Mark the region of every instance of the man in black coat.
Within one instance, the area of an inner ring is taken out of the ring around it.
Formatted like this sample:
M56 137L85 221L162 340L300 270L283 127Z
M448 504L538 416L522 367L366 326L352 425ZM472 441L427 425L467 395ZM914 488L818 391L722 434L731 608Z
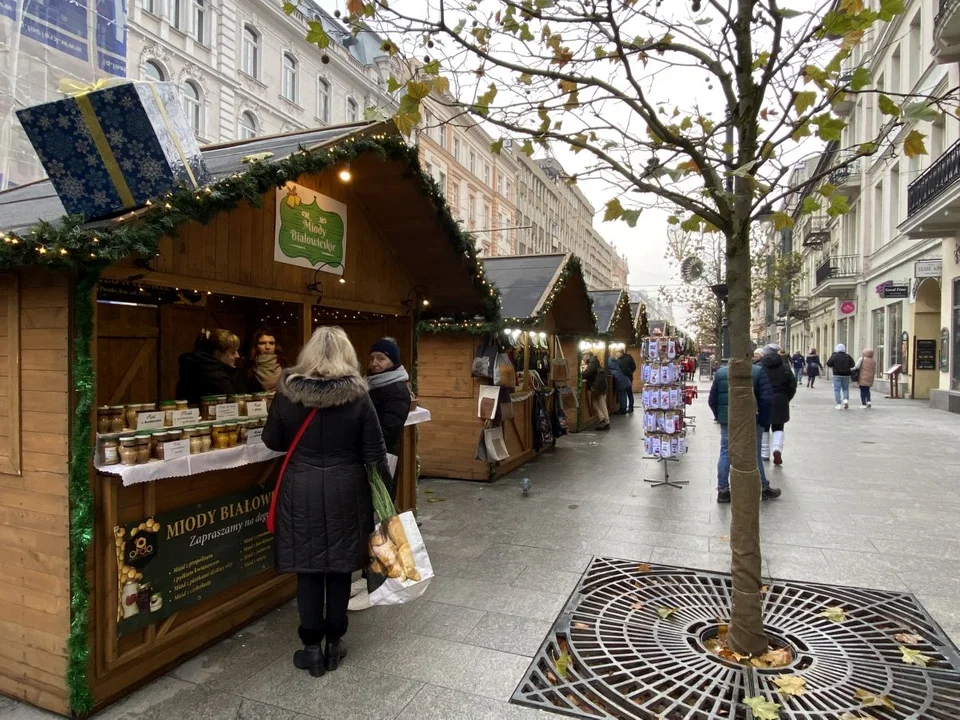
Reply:
M626 411L628 414L634 412L634 400L633 383L634 377L637 367L634 358L628 353L623 350L617 350L617 359L622 373L630 380L630 384L626 391L627 395L628 405Z

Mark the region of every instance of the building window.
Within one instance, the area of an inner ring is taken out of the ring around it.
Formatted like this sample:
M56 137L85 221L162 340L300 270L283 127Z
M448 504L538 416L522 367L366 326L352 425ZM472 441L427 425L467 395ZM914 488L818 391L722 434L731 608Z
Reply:
M282 94L284 98L292 102L297 102L297 77L298 67L296 58L289 53L284 53L282 59Z
M258 133L258 124L253 114L247 110L240 114L239 125L239 133L240 139L251 139L256 137Z
M872 312L872 320L874 343L875 357L880 368L884 367L885 357L884 351L885 347L885 322L885 308L880 308Z
M902 315L903 305L900 301L887 306L889 317L889 349L890 347L889 365L904 363L903 350L901 340L901 336L903 329L903 319ZM905 373L908 370L904 368Z
M439 146L440 145L445 151L448 147L447 130L442 124L437 129Z
M484 162L484 184L488 186L488 187L492 187L491 180L491 169L489 163Z
M503 173L498 171L497 176L497 191L499 195L504 195L504 189L505 185Z
M359 107L357 101L352 98L347 98L346 105L346 121L349 123L355 123L359 121Z
M242 70L251 77L259 78L260 70L260 35L252 26L246 25L244 28L242 44L243 51L242 54Z
M459 186L457 182L452 182L449 186L449 193L448 197L449 201L448 203L455 214L460 214L459 199Z
M156 0L141 0L140 4L142 9L150 14L157 15L156 8Z
M201 44L205 44L205 0L193 0L193 36L196 41Z
M458 164L461 162L461 143L459 137L454 136L453 141L453 152L454 158Z
M473 194L468 197L468 227L471 229L475 228L476 222L476 198Z
M330 123L330 117L331 95L329 82L323 78L318 78L318 93L317 114L319 119L326 123Z
M184 84L182 90L182 98L184 109L195 135L201 135L202 125L202 111L201 94L198 86L192 80L187 80Z
M162 82L166 80L166 77L162 67L156 61L148 60L144 66L144 78L147 80L157 82Z
M185 0L170 0L168 7L169 7L170 16L169 19L172 26L177 29L182 31L185 30L185 19L183 13L183 4Z
M473 150L470 150L469 155L469 161L468 168L471 173L472 174L476 175L476 156Z
M442 171L438 171L438 183L442 194L446 194L447 182L447 178L446 173Z

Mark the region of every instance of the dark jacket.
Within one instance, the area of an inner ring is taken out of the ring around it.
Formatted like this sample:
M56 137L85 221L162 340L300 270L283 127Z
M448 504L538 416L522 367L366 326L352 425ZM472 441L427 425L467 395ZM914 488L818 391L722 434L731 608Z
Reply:
M618 392L623 391L629 388L631 384L630 380L621 370L619 363L616 358L611 356L608 360L607 367L609 377L613 380L614 390Z
M405 380L399 380L380 387L371 387L369 393L377 414L387 452L399 456L403 429L410 410L411 400L411 395ZM408 377L404 371L403 376Z
M176 389L177 399L187 400L191 404L199 404L202 397L212 395L245 393L245 384L242 371L227 365L213 355L205 352L191 352L180 355L178 381Z
M833 369L834 375L842 377L845 376L849 377L855 365L855 361L850 355L845 352L834 352L828 360L827 366Z
M386 472L385 449L377 417L365 382L359 375L330 379L312 378L283 371L262 437L268 448L286 452L312 408L319 409L293 453L278 491L275 539L277 571L283 573L316 572L350 573L363 568L368 560L367 541L375 523L366 466L376 465Z
M778 354L765 354L761 359L760 364L766 373L772 390L772 399L770 424L785 424L790 420L789 405L797 390L797 383L795 375Z
M630 354L625 352L618 360L619 366L622 373L630 379L632 383L637 367L634 359Z
M822 371L823 367L818 354L811 354L806 357L806 370L808 377L817 377Z
M803 356L799 353L794 353L791 359L792 365L795 370L802 370L805 364Z
M598 359L594 356L588 363L586 368L582 374L582 379L584 384L590 392L597 393L607 393L608 384L606 371L601 367Z
M718 422L722 425L728 425L729 387L729 366L721 366L715 373L708 400L708 404ZM766 374L759 365L755 364L751 366L752 381L757 408L756 420L758 425L766 428L770 423L770 414L772 399L772 391Z

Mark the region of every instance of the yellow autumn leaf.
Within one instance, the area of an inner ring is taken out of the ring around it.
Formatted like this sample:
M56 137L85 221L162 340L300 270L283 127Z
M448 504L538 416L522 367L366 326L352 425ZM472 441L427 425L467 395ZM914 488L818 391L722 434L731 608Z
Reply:
M823 617L836 623L840 623L846 621L846 616L842 607L837 606L835 607L829 607L817 615Z
M778 687L779 691L785 695L789 695L800 696L804 694L805 690L806 680L801 677L793 675L787 675L783 674L773 679L774 684Z
M906 645L920 645L923 641L923 637L917 634L911 633L899 633L894 635L895 640Z
M765 697L761 696L743 698L743 704L750 708L754 717L758 720L779 720L780 705L770 701Z
M897 709L892 700L887 695L877 695L866 690L857 688L854 693L854 697L860 702L863 707L884 707L893 710Z
M905 664L926 667L929 663L933 662L933 658L925 655L919 650L912 649L902 646L898 646L902 654L902 660Z
M904 153L911 159L918 156L928 154L924 141L925 135L916 130L911 130L904 141L903 146Z
M567 679L571 662L571 656L566 652L562 652L555 664L558 674L565 679Z
M668 619L678 612L678 608L657 608L656 612L659 617L664 620Z

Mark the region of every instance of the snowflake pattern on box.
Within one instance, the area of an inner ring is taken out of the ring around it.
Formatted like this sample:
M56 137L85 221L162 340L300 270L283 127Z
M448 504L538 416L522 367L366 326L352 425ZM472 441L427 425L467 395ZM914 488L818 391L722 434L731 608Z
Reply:
M158 198L182 185L193 186L180 152L181 148L197 183L201 185L209 180L195 137L180 103L175 86L169 83L129 83L89 93L87 97L137 207ZM17 112L18 116L68 214L79 214L91 219L111 216L126 210L75 98L67 98Z

